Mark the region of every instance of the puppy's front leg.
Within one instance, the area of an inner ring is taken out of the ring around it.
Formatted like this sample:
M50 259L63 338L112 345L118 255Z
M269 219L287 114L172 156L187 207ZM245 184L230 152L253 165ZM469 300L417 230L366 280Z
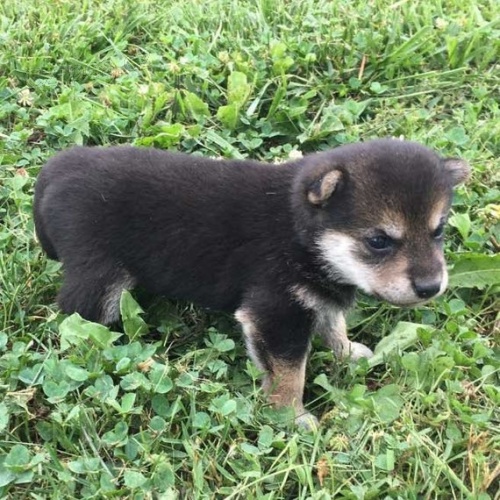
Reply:
M337 304L320 296L304 286L296 286L291 288L291 297L302 307L312 313L314 317L313 330L322 337L325 343L334 353L338 358L344 358L349 357L354 360L364 357L369 358L373 356L373 352L367 347L360 343L350 341L347 336L347 329L344 312Z
M322 321L320 333L326 345L333 350L334 354L340 358L349 358L353 360L357 360L361 358L365 358L369 359L373 356L373 352L368 347L361 343L353 342L348 339L346 322L344 313L341 311L335 311L327 315Z
M263 388L270 402L277 407L289 406L293 408L296 416L296 424L311 429L317 427L317 419L305 410L303 403L303 397L305 378L305 371L309 347L310 331L307 327L308 321L307 315L303 315L291 308L268 310L268 304L259 304L252 301L241 308L236 312L235 316L242 326L248 352L253 361L265 374ZM305 328L302 332L299 324Z

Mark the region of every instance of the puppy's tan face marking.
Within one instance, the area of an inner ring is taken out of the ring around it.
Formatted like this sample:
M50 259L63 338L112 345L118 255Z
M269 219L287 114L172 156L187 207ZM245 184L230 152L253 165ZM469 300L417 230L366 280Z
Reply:
M439 200L434 206L431 211L429 218L429 223L428 227L431 232L435 232L439 227L442 223L443 225L447 218L447 211L448 213L447 204L448 206L447 200Z
M448 278L442 247L442 229L446 219L449 201L441 198L425 213L425 206L422 213L406 217L401 213L386 211L382 212L379 222L368 228L357 228L349 231L325 230L316 243L332 279L342 283L355 285L365 292L383 299L393 304L410 306L422 303L443 293L447 286Z
M398 240L402 239L405 235L406 229L406 223L403 217L398 214L393 212L388 211L383 214L379 223L377 224L377 228L393 239Z

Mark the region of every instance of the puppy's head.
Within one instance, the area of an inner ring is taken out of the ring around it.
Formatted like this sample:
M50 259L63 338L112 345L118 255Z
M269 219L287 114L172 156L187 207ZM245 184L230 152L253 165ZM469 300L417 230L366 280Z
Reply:
M366 292L398 305L415 305L443 293L447 284L447 273L443 253L443 232L451 203L453 187L467 179L470 169L465 161L452 158L445 159L419 144L396 140L379 140L370 142L345 146L304 158L295 180L293 200L297 229L302 243L315 253L321 265L335 282L354 285Z

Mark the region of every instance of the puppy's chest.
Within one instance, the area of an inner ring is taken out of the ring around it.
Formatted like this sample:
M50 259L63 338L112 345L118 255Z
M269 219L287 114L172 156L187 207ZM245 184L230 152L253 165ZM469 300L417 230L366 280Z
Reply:
M313 332L323 336L327 336L340 324L344 322L344 310L337 302L322 296L305 286L298 285L291 288L294 299L305 309L313 313Z

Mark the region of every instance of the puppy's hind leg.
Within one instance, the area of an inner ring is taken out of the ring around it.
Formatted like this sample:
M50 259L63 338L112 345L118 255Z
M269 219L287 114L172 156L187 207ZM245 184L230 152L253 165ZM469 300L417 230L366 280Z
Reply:
M89 321L97 322L108 325L120 320L120 300L122 292L134 287L134 279L124 270L111 267L106 268L102 266L98 269L66 268L64 282L58 297L58 302L62 311L67 314L76 312Z

